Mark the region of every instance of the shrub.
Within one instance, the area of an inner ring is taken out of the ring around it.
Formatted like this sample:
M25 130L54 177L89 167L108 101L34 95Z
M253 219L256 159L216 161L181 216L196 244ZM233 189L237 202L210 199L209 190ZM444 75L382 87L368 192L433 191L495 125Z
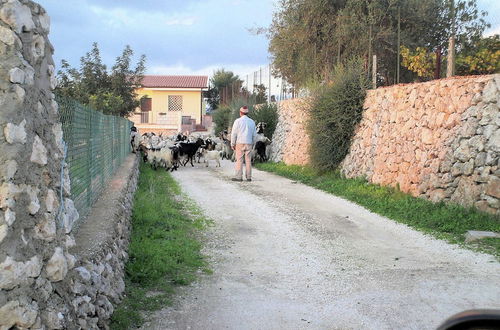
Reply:
M256 124L260 122L265 122L267 125L264 131L264 135L270 139L272 139L273 134L276 128L278 120L277 103L266 103L254 107L253 111L249 113L249 117L253 119Z
M348 153L355 128L362 118L363 106L368 84L361 60L357 59L336 66L328 83L324 85L315 91L307 127L311 142L309 151L312 166L320 171L335 170Z
M230 107L226 106L221 106L214 112L213 116L213 120L216 126L215 127L215 134L219 134L222 131L229 128L232 123L232 111Z

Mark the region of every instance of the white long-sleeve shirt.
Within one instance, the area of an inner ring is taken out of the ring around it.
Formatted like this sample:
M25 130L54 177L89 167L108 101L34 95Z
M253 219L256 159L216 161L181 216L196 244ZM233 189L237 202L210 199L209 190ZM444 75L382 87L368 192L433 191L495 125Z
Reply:
M232 128L231 135L231 145L234 146L237 144L252 144L255 142L256 136L255 122L251 119L248 116L244 115L234 121Z

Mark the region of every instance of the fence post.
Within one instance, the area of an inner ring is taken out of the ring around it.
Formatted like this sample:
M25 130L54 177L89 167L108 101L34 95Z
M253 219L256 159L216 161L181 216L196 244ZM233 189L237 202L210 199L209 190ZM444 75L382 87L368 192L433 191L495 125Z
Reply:
M92 149L92 143L91 139L92 139L91 133L92 129L92 115L91 111L86 111L87 125L86 135L87 155L87 194L86 198L87 202L86 204L86 208L89 208L91 204L92 198L92 178L91 171L92 155L91 157Z

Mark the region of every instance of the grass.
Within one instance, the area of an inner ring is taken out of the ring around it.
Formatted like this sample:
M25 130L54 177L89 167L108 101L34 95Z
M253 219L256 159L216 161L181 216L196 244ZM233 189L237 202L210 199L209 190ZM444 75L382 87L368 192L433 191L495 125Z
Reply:
M171 303L171 298L175 288L180 285L186 285L192 282L200 270L208 272L207 264L201 253L201 244L197 238L197 233L209 224L208 220L201 215L195 204L182 195L179 186L166 171L154 171L148 166L141 163L140 174L133 208L131 240L129 248L129 259L126 265L126 284L125 297L112 316L111 329L127 329L140 326L144 321L143 316L149 312L159 309Z
M491 254L500 259L500 239L486 239L476 242L466 244L464 235L469 230L476 230L500 232L500 217L482 212L474 208L465 208L455 204L435 203L406 194L396 189L368 183L365 179L346 179L338 172L332 172L321 174L308 167L293 165L286 165L282 163L259 163L254 166L259 169L274 173L347 199L356 203L371 211L442 239Z

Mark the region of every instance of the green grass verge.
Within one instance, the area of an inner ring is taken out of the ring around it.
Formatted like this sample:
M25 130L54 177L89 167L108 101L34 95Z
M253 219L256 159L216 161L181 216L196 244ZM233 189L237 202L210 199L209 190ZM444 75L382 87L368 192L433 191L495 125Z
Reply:
M368 183L365 179L346 179L338 172L320 174L309 167L286 165L282 163L259 163L254 166L259 169L274 173L325 191L352 201L375 213L385 216L394 220L453 243L457 243L471 248L492 254L500 259L500 239L487 239L474 243L464 244L464 234L469 230L476 230L500 232L500 217L481 212L474 208L465 208L455 204L435 203L406 194L396 189Z
M176 286L188 284L193 281L200 270L208 272L207 264L201 253L201 244L195 235L210 223L201 213L192 202L182 195L179 187L170 174L164 171L154 171L148 166L142 164L133 208L131 240L129 248L129 259L126 265L126 288L125 297L112 316L111 329L127 329L140 326L144 322L143 315L170 304L172 295Z

